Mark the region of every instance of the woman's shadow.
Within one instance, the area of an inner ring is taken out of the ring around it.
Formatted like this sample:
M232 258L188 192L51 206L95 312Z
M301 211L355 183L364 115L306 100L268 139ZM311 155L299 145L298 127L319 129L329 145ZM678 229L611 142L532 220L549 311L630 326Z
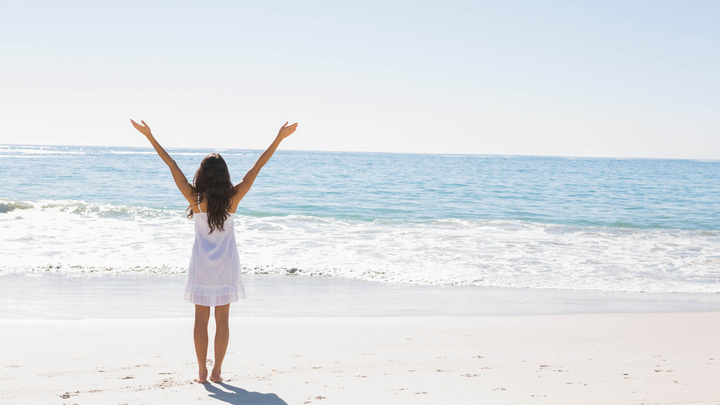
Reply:
M274 393L266 394L255 392L250 392L241 388L222 382L216 384L224 388L224 390L219 388L212 384L208 383L203 384L204 388L210 393L209 397L217 399L230 404L259 405L289 405Z

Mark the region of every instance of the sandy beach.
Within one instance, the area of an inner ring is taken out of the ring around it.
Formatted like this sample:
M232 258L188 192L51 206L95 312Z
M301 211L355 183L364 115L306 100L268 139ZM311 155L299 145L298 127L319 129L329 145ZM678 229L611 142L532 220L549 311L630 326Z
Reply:
M98 320L0 320L0 360L0 401L4 404L166 404L192 403L271 404L437 404L442 403L465 404L679 404L720 402L720 354L720 312L687 313L633 313L506 316L364 317L232 317L231 322L232 339L224 367L224 384L193 384L195 368L190 319Z

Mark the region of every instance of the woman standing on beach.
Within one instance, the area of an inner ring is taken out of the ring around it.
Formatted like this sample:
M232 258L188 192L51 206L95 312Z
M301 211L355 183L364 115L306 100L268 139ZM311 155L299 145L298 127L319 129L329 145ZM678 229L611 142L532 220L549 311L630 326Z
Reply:
M189 183L177 164L155 139L148 125L143 121L139 124L131 120L134 127L146 136L158 154L170 169L176 185L190 205L188 209L188 218L195 218L195 238L188 273L188 280L184 298L195 304L194 342L199 368L199 375L195 382L204 383L208 381L207 359L208 341L208 326L211 306L215 307L216 332L214 342L215 361L209 379L213 382L222 382L221 369L229 340L229 304L246 297L241 279L239 257L234 232L233 216L239 203L250 189L260 170L271 157L281 142L296 130L297 123L290 125L286 122L271 145L259 158L240 183L232 185L226 163L219 154L211 153L204 158L194 177L193 184Z

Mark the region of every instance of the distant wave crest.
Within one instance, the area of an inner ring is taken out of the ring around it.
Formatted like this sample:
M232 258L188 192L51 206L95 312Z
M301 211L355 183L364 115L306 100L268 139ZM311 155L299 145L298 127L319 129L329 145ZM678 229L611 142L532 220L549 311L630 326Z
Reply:
M4 213L8 213L15 210L32 210L49 212L64 213L86 217L109 218L119 218L132 219L140 217L153 218L163 218L177 216L180 211L176 209L166 209L142 207L127 205L122 205L94 203L72 200L53 200L23 201L4 199L0 199L0 214Z

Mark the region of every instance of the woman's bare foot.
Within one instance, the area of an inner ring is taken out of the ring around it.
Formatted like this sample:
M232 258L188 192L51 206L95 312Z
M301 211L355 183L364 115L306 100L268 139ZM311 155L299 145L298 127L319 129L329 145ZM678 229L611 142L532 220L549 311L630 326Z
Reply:
M223 381L222 377L221 376L221 370L218 368L216 368L214 367L211 374L210 378L210 382L211 381L215 383L219 383Z
M202 368L199 372L199 377L192 380L198 383L202 383L203 384L208 382L207 378L208 372L207 368L203 369Z

